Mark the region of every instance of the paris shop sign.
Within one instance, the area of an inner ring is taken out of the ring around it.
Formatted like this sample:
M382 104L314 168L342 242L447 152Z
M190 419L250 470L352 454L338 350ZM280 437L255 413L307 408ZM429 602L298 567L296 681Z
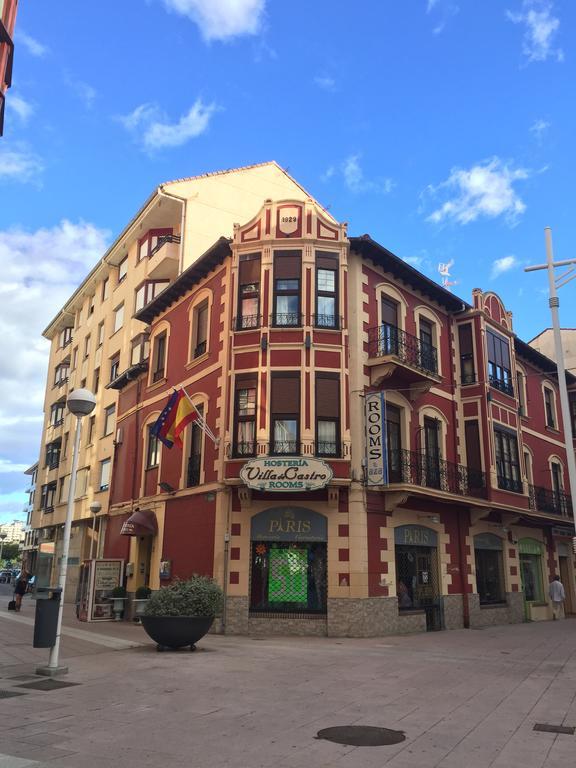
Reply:
M289 491L305 491L321 489L329 483L333 476L332 468L320 459L299 457L283 458L270 457L248 461L242 468L240 472L240 478L248 487L259 490L276 492Z

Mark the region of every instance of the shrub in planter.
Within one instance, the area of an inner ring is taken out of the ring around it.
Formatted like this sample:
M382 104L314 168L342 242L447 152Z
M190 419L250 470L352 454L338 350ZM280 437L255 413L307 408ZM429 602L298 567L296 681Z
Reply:
M146 586L140 586L136 589L133 604L133 618L135 622L140 622L145 609L151 594L151 589Z
M151 593L151 589L146 586L141 586L136 589L135 594L135 600L146 600L150 598Z
M126 588L123 586L117 586L113 588L111 595L113 603L113 610L116 621L120 621L122 613L124 609L124 603L126 599Z
M154 593L148 601L142 620L145 631L158 645L158 650L188 646L194 649L194 644L209 631L215 617L221 613L223 605L223 593L218 584L208 577L195 575L191 579L183 581L178 580Z
M123 586L117 586L113 588L111 596L116 599L125 598L126 598L126 588Z

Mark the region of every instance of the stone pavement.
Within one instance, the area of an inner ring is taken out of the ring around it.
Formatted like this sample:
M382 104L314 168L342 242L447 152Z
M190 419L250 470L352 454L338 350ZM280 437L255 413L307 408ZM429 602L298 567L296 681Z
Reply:
M576 620L570 620L367 640L312 638L259 639L207 636L197 650L158 654L139 628L108 623L88 630L80 637L64 635L63 655L71 669L65 680L78 685L46 692L20 687L33 677L37 651L31 650L32 625L8 618L0 604L0 691L24 694L0 700L0 768L159 768L267 768L377 768L566 768L576 763L576 736L532 731L535 723L576 726ZM314 738L319 729L347 724L377 725L404 731L407 740L392 747L347 747ZM105 637L135 646L116 650L102 644Z

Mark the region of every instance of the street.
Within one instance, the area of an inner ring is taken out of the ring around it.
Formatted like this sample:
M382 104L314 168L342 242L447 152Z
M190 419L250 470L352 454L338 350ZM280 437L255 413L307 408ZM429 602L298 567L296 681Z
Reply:
M574 763L575 735L533 731L534 724L576 726L576 621L570 620L364 640L340 639L259 639L210 636L201 641L195 654L186 651L158 654L139 626L120 624L80 625L68 610L61 653L71 670L64 680L75 685L47 692L21 687L36 680L34 667L47 659L48 651L31 649L34 602L27 596L21 615L6 612L7 589L0 600L0 768L56 766L82 768L170 766L191 768L263 766L360 768L385 765L394 768L538 768L563 768ZM314 738L320 729L351 724L379 726L405 732L405 741L390 746L368 747L345 746Z

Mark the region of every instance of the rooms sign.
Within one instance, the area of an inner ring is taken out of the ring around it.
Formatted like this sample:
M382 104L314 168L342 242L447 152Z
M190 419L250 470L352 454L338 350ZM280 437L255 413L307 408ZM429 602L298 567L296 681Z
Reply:
M323 488L329 483L333 476L332 468L322 460L308 457L293 457L289 458L269 457L270 458L255 459L247 462L240 471L240 478L249 487L257 490L279 492L285 491L294 492L316 490Z

